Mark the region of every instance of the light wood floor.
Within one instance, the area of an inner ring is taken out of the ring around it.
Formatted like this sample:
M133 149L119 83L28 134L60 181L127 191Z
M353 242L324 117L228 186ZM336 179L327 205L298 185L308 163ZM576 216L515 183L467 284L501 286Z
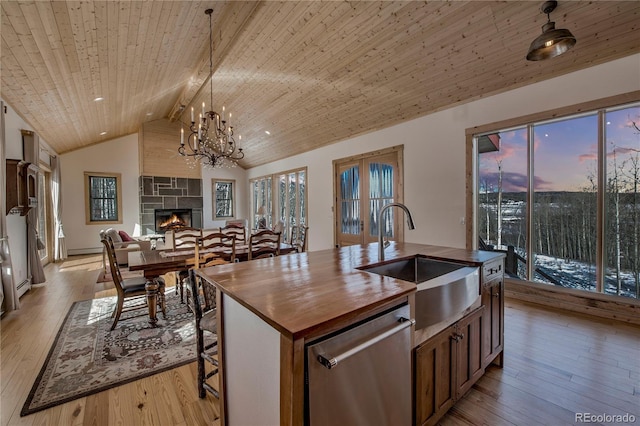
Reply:
M575 413L584 412L595 414L633 414L640 424L640 328L509 300L506 304L505 369L491 368L463 399L457 403L441 421L441 425L574 425ZM1 320L0 375L1 388L0 425L204 425L219 424L217 403L210 397L201 401L196 394L195 363L21 418L19 413L67 311L74 301L114 294L102 284L95 284L100 268L100 256L76 256L61 264L46 266L47 283L35 287L21 298L22 309L5 315Z

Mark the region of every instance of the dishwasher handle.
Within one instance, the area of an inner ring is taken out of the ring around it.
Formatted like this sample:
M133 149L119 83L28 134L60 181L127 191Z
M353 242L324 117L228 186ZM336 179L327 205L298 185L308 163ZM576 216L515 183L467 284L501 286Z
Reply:
M341 354L331 358L328 358L322 355L317 355L317 360L328 369L334 368L338 363L388 337L414 325L416 320L402 317L397 320L400 324L366 341L346 351Z

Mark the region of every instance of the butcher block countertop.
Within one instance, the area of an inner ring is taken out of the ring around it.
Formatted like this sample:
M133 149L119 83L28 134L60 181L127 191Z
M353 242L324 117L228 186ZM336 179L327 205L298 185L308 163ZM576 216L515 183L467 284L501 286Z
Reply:
M357 321L397 300L406 299L416 291L416 284L358 270L362 266L378 263L378 243L362 246L350 246L334 249L281 256L270 258L204 268L196 273L214 284L223 293L232 298L268 323L282 334L294 340L301 338L312 338L337 329L341 326ZM420 254L443 260L454 260L477 266L502 254L496 253L408 243L393 243L385 249L385 261Z

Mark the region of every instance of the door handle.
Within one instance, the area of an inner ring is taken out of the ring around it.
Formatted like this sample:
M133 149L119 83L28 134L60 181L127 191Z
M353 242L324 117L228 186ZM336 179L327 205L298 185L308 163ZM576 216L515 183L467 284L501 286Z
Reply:
M322 355L317 355L317 360L328 369L334 368L339 362L344 360L351 356L356 354L382 340L405 329L414 325L416 321L413 319L399 318L400 324L346 351L334 357L326 357Z

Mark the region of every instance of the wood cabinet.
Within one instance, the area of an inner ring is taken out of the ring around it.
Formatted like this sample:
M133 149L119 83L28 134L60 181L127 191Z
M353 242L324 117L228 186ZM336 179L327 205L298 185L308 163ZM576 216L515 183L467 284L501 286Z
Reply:
M483 264L481 288L481 303L485 308L482 324L482 346L483 368L493 363L498 366L503 367L504 331L504 268L503 259L502 258Z
M482 341L481 337L483 316L485 308L481 306L421 345L416 348L414 354L415 378L414 386L415 396L415 425L431 425L436 423L471 387L484 373L483 360L481 348Z
M6 214L19 214L23 216L27 214L29 209L37 205L37 167L30 163L24 161L12 159L6 159Z

